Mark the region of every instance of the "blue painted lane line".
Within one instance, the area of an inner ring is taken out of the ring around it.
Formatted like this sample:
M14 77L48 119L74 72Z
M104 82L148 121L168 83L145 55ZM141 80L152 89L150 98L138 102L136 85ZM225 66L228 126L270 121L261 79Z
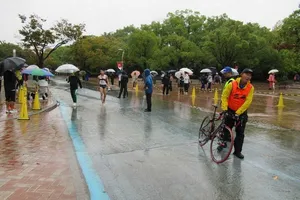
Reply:
M82 172L89 190L91 200L109 200L109 197L105 191L104 186L98 175L93 167L93 165L92 161L90 157L86 151L86 148L79 133L78 132L76 124L72 121L70 119L70 114L67 109L64 103L62 101L61 104L60 109L65 122L66 123L68 128L69 134L72 140L78 162L82 170Z

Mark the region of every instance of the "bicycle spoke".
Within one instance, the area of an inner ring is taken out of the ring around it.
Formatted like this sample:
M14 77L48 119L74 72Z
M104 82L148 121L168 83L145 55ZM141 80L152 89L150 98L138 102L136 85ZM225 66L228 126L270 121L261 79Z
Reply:
M203 119L205 120L203 120L199 130L199 134L198 141L200 146L204 146L210 138L212 123L212 121L208 116Z
M233 142L229 141L224 141L224 130L228 131L231 136L232 136L232 131L227 127L219 129L216 130L218 131L213 133L214 135L212 139L210 148L211 152L211 156L214 162L219 163L221 163L225 161L229 156L231 152L233 146Z

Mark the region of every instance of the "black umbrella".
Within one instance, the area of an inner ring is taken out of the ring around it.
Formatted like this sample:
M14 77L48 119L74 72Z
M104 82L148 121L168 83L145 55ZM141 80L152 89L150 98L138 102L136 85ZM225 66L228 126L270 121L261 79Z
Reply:
M168 73L170 74L172 74L178 71L175 70L169 70Z
M4 72L8 70L17 70L21 69L24 65L26 61L25 59L18 57L12 57L5 59L3 62L3 72Z
M213 75L217 73L217 69L214 67L208 67L210 68L207 68L211 70Z

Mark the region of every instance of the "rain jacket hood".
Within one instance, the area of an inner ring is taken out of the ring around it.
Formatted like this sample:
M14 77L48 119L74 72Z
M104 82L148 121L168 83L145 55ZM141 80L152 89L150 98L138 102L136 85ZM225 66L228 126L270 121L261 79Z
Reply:
M149 69L145 69L145 77L149 76L150 74L150 70Z
M153 82L151 74L150 76L150 71L151 70L147 69L143 72L145 72L145 91L148 95L149 94L153 92Z

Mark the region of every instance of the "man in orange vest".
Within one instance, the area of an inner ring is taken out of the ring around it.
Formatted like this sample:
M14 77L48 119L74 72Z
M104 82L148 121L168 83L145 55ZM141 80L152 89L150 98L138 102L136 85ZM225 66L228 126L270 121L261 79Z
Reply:
M244 132L248 118L247 111L252 102L254 92L254 88L250 81L251 80L253 71L250 69L244 69L241 74L241 77L235 80L228 84L228 85L224 90L222 94L222 110L226 112L225 119L225 124L232 129L237 119L238 121L236 128L236 135L234 145L235 150L233 154L242 160L245 156L241 153L244 140ZM225 133L224 140L228 140L226 139L229 133ZM220 146L218 149L220 152L224 147Z

